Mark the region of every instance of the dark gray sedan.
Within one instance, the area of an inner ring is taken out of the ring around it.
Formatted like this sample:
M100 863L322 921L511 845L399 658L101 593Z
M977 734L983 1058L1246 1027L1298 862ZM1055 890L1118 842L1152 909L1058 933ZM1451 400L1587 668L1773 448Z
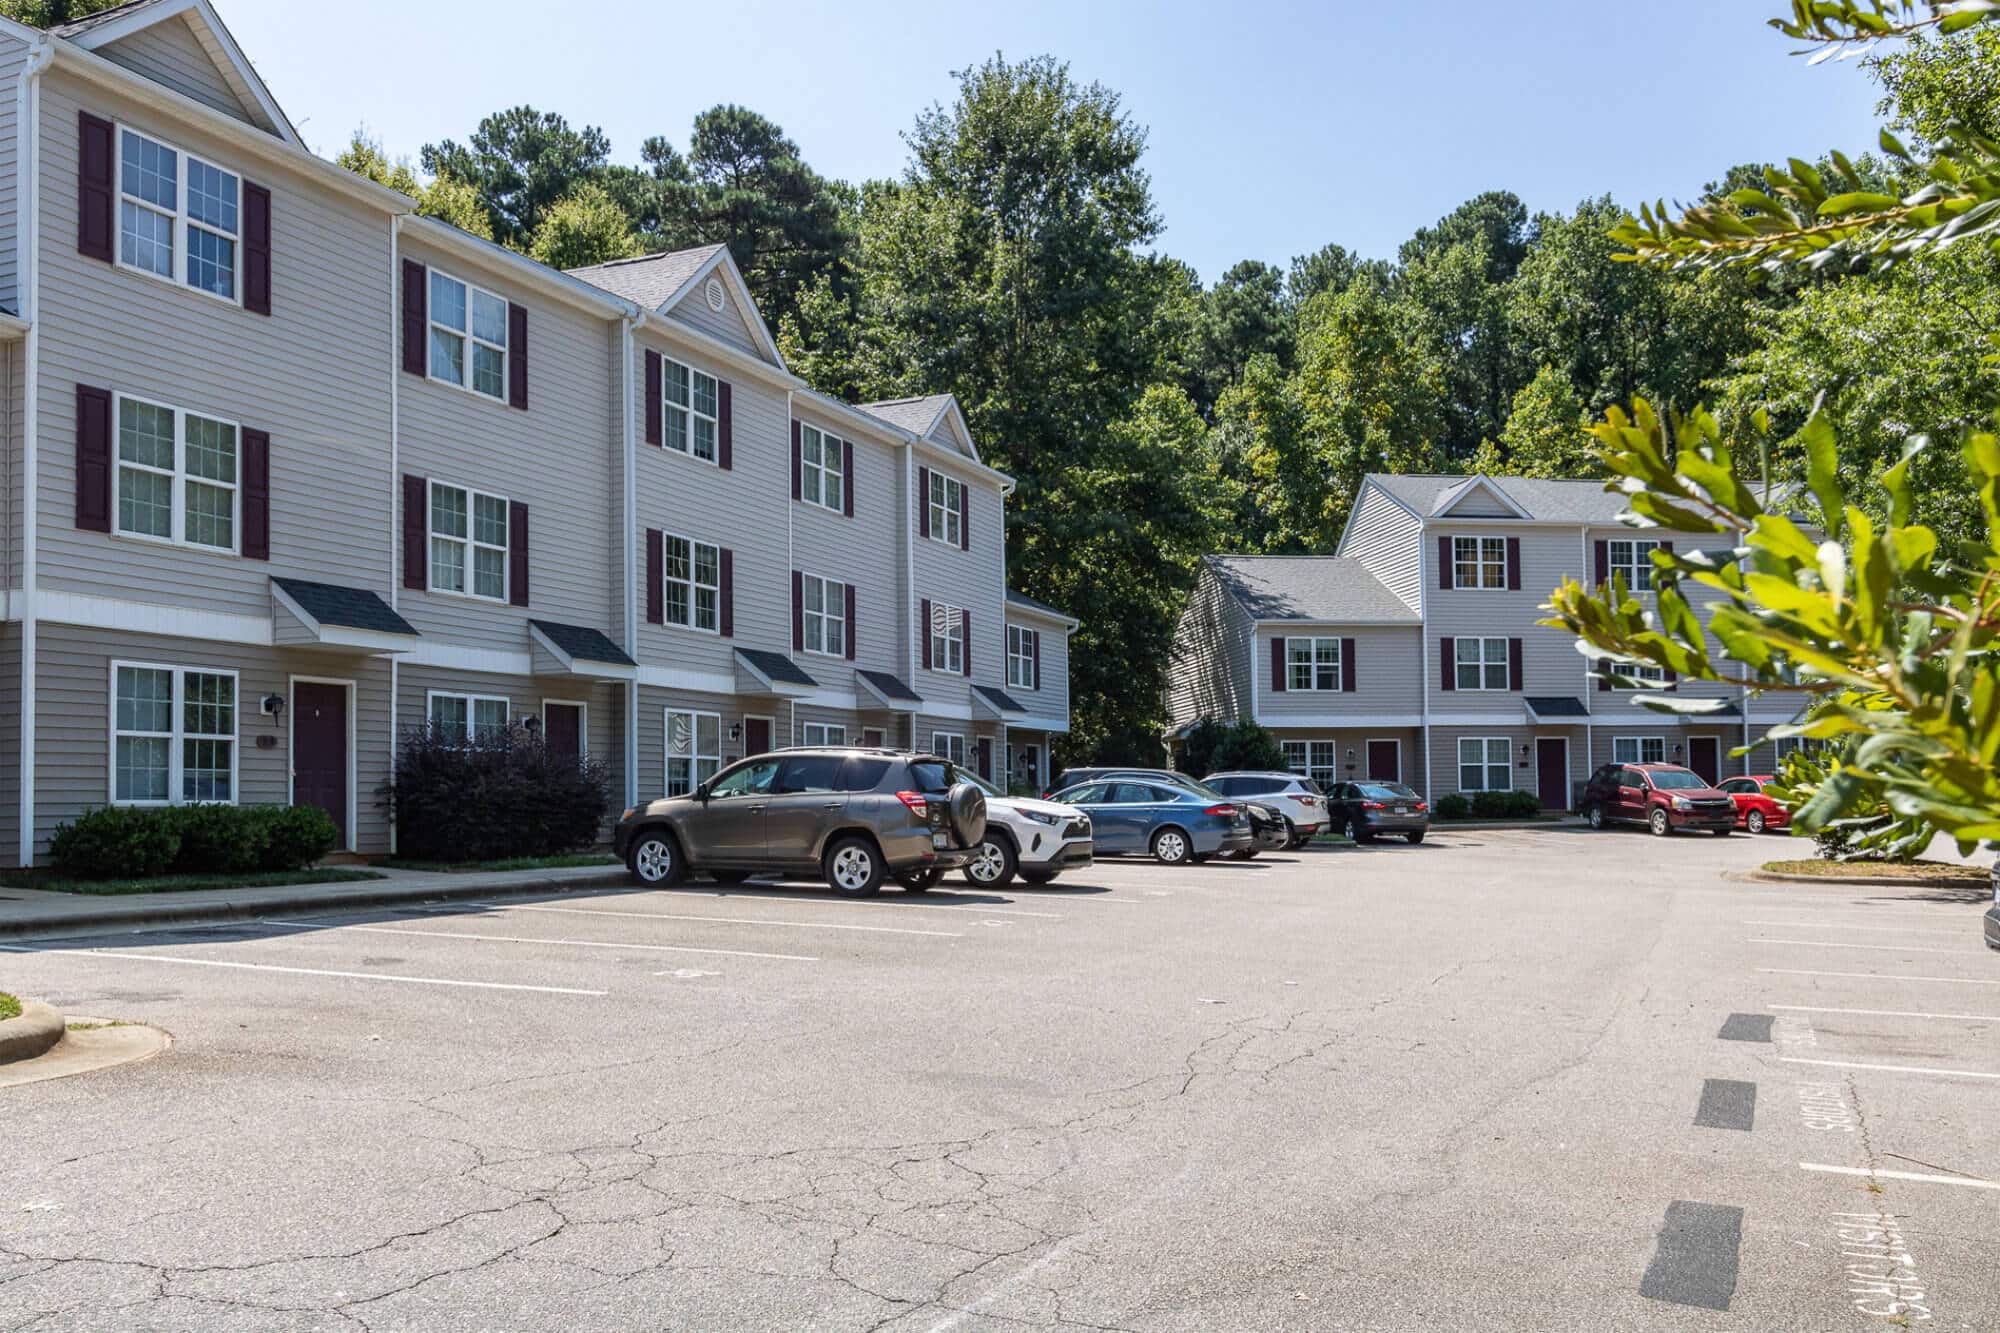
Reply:
M1362 843L1382 834L1402 836L1413 844L1422 842L1430 827L1430 809L1424 798L1408 786L1398 783L1364 781L1335 784L1328 792L1327 798L1332 831Z

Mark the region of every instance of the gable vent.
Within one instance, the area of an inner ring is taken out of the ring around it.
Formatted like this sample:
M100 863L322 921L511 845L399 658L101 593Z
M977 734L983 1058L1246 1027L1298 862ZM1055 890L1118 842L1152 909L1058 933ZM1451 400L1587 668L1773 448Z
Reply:
M720 313L725 309L725 294L723 286L717 278L711 276L708 280L705 287L705 296L707 303L713 311Z

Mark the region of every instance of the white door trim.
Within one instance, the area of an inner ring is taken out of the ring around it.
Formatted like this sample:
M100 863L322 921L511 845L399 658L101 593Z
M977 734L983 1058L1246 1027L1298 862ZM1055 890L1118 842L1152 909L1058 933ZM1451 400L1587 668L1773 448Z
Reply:
M547 709L551 705L574 707L579 710L579 756L587 759L589 752L588 732L589 720L589 705L587 700L544 696L539 700L539 710L544 742L547 736Z
M288 676L287 692L288 700L286 728L287 806L295 804L296 747L295 736L297 686L302 683L341 686L346 690L347 751L346 758L347 781L346 804L347 853L358 853L357 753L358 687L354 679L293 674Z
M745 752L737 758L752 758L748 752L748 723L753 720L760 720L766 722L770 729L770 739L774 752L785 747L779 745L776 726L776 719L774 715L746 713L739 718L743 725L743 734L742 741Z

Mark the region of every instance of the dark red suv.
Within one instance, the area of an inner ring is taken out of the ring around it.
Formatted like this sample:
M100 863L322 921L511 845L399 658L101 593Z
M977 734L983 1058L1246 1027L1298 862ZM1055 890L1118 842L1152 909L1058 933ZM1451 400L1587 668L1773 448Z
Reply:
M1588 780L1583 797L1583 811L1592 828L1601 829L1613 823L1644 823L1656 837L1682 829L1705 829L1719 836L1728 836L1735 828L1737 813L1733 799L1687 767L1659 763L1615 764L1601 765Z

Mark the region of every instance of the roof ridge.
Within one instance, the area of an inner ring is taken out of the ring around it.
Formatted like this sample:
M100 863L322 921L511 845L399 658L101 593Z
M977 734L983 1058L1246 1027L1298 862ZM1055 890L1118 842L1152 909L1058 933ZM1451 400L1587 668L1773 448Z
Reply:
M583 266L563 271L573 275L605 269L631 266L701 253L712 253L727 246L724 241L705 245L652 252L647 254L606 261L599 264Z

